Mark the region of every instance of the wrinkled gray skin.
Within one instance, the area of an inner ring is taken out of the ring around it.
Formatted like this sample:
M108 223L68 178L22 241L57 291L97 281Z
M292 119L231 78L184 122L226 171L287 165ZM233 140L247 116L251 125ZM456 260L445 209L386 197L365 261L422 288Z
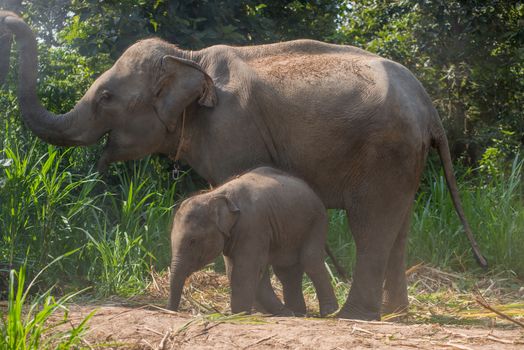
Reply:
M335 312L339 308L324 262L324 246L327 235L328 223L325 207L317 196L304 181L269 167L261 167L237 177L212 191L192 197L184 201L175 215L171 236L172 254L170 285L169 309L177 311L185 279L193 273L213 261L220 253L224 254L231 286L231 308L233 313L245 312L250 313L254 304L261 279L269 278L266 267L270 264L283 285L285 306L295 314L306 314L306 308L302 292L302 276L304 272L310 277L316 289L322 316ZM264 308L275 315L285 313L283 305L276 299L265 303Z
M0 27L0 54L1 52L0 59L0 86L3 84L7 76L9 68L10 55L9 54L12 42L12 36L10 31L2 30ZM17 16L15 13L6 11L0 11L0 22L7 16Z
M260 165L270 165L301 177L317 192L327 208L346 208L357 251L352 288L339 316L360 319L380 319L380 314L404 310L408 304L404 262L406 241L412 206L430 146L438 149L452 198L476 257L482 267L486 265L464 216L451 163L447 140L437 113L423 87L405 67L357 48L304 40L249 47L214 46L195 52L180 50L176 46L157 39L139 41L124 52L114 65L97 79L72 111L60 116L53 115L41 106L36 93L37 51L34 35L26 24L12 13L0 12L0 35L13 33L20 49L19 103L25 123L38 136L49 143L66 146L91 145L108 133L108 142L98 164L102 171L111 162L140 158L151 153L177 154L213 185L221 183L231 176ZM5 57L9 52L1 52L0 57Z

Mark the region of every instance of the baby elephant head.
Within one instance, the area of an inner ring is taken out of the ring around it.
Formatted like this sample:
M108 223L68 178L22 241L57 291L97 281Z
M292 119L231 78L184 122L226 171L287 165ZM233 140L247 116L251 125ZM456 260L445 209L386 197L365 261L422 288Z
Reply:
M185 281L192 273L202 268L213 261L223 251L225 240L229 238L240 211L234 202L228 197L223 195L210 197L207 193L184 201L175 216L171 237L172 255L170 281L170 294L168 308L173 311L177 310Z

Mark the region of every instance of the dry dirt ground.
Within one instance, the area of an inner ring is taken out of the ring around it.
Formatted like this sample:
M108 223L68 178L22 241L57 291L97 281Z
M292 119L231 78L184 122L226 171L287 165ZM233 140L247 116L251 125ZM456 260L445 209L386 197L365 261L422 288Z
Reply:
M83 346L94 349L256 349L429 349L524 349L524 329L513 323L497 318L469 299L462 303L458 297L449 302L450 306L439 309L418 307L416 298L412 299L412 313L417 315L408 316L399 322L360 322L336 319L267 317L258 314L246 316L225 316L221 313L228 310L227 282L224 276L208 272L194 274L186 285L182 306L183 312L173 312L163 309L167 292L167 278L156 275L147 295L134 299L104 301L97 305L82 303L70 306L69 316L71 324L78 325L93 309L97 310L90 321ZM429 268L419 270L416 280L429 287L430 281L452 281L454 276ZM522 321L522 310L506 308L506 312L513 312ZM316 301L308 295L307 305L314 308ZM490 288L496 290L488 279L484 292ZM518 294L512 305L522 299ZM427 305L431 301L424 300L421 305ZM505 296L499 295L496 300L503 300Z
M147 308L101 305L91 320L84 345L91 348L122 349L361 349L365 348L386 349L524 349L524 332L514 327L508 328L501 328L445 326L433 324L408 324L384 322L361 322L333 319L312 319L261 317L240 318L230 321L225 320L211 321L185 313L173 313L151 308ZM76 305L71 311L71 322L77 323L94 308Z

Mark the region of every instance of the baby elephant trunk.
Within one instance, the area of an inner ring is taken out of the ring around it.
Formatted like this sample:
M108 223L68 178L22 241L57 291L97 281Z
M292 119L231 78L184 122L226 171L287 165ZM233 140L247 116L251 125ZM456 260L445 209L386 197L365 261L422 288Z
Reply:
M179 306L184 285L187 275L186 269L178 264L171 264L170 283L170 293L168 305L168 309L173 311L177 311Z

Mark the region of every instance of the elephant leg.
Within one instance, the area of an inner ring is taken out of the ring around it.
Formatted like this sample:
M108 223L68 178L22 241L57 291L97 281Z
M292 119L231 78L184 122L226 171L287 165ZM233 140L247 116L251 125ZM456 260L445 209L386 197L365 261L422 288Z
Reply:
M381 159L384 164L372 167L373 171L364 173L360 179L365 179L364 183L352 187L352 192L348 194L346 201L350 228L356 244L356 263L353 275L353 283L348 297L338 316L342 318L348 318L368 320L380 320L384 278L389 257L399 232L413 200L417 185L408 170L396 167L385 159Z
M314 285L319 303L319 307L320 315L323 317L333 313L338 310L338 302L335 295L329 274L324 261L325 257L325 234L327 234L327 220L320 220L312 226L312 235L304 244L304 248L301 255L301 262L304 267L304 271L312 281Z
M231 255L226 260L226 269L230 277L231 295L231 309L233 313L241 313L239 312L251 313L253 307L255 302L260 281L266 272L268 263L268 255L269 247L260 244L256 244L251 240L243 240L236 241L235 248Z
M408 301L405 259L406 253L407 237L411 221L411 207L406 214L403 223L390 253L385 274L384 289L384 295L381 313L384 314L401 313L406 311L409 305Z
M243 264L234 264L231 271L231 307L232 313L239 313L243 312L249 314L251 313L255 300L259 277L257 269L251 266Z
M270 281L270 271L268 266L266 269L259 283L256 296L256 300L255 305L256 309L262 312L280 316L293 316L293 312L284 306L284 305L276 295Z
M315 263L308 264L306 271L307 274L312 281L314 285L319 303L319 307L320 315L324 317L337 311L338 307L338 302L335 295L330 279L329 274L322 260L319 264Z
M299 264L289 266L273 266L273 270L281 282L283 287L284 298L285 306L293 312L297 316L304 316L306 313L306 307L302 289L302 277L304 272L302 266Z

